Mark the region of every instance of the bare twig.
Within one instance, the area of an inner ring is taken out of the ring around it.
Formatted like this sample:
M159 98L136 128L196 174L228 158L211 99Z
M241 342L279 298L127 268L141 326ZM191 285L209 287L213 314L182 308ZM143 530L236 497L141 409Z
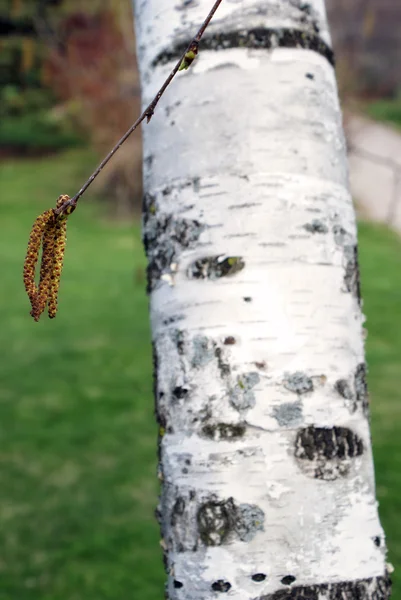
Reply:
M154 113L156 107L161 97L179 70L186 57L187 53L192 52L197 53L199 43L206 29L222 1L223 0L216 0L212 8L195 36L190 43L185 51L182 55L162 86L152 101L139 117L121 138L113 148L102 161L93 173L76 194L55 211L57 215L68 212L70 214L75 208L79 199L113 156L129 137L146 118L148 124Z

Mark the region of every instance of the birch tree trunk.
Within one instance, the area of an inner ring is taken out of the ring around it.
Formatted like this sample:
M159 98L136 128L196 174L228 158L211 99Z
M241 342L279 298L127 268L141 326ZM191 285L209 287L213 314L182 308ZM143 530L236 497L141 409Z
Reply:
M149 263L148 272L154 352L156 411L160 427L160 474L162 492L159 510L168 579L167 597L173 600L209 600L225 593L234 600L334 599L383 599L389 596L390 585L385 560L385 538L377 516L369 426L355 218L348 186L346 155L331 47L323 0L224 0L202 41L199 59L173 82L149 125L144 127L144 241ZM212 6L210 0L136 0L136 19L143 100L146 105Z

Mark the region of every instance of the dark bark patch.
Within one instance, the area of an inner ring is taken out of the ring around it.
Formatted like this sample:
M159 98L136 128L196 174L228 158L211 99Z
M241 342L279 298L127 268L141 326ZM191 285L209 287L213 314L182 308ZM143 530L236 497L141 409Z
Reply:
M241 438L245 435L246 427L243 423L236 424L220 423L213 424L209 423L203 426L202 431L202 435L206 437L215 441L235 441Z
M170 486L164 486L162 498L161 510L164 515L169 514L162 522L162 536L166 543L165 545L177 552L196 552L200 546L219 546L237 541L251 541L258 532L263 530L265 517L263 512L257 505L243 504L236 504L233 498L221 499L217 495L204 496L200 498L194 490L186 490L181 493L178 488Z
M243 298L244 301L248 303L252 302L252 297L247 296Z
M252 575L251 579L255 582L259 583L264 581L266 579L266 575L263 573L257 573L253 575Z
M335 62L333 51L318 34L318 25L314 20L311 27L312 31L305 31L301 29L289 28L273 28L259 27L237 31L215 33L211 35L206 33L202 39L201 50L221 51L232 48L252 48L269 50L276 48L297 48L315 51L326 59L333 67ZM153 67L177 60L184 53L190 41L186 39L175 43L169 50L165 49L156 56L152 63Z
M171 332L171 338L177 349L178 355L183 356L185 352L185 332L179 329L176 329Z
M165 515L170 515L163 522L165 529L162 533L167 542L168 547L179 553L186 551L196 551L198 537L196 523L196 518L197 508L196 497L192 490L187 490L180 492L175 486L174 490L171 486L164 486L162 498L162 504ZM169 498L170 493L174 496Z
M217 580L219 581L214 582L211 587L213 591L218 592L227 593L231 588L232 587L230 583L226 581L222 580Z
M236 539L243 541L249 541L253 539L258 531L263 530L264 520L264 514L262 510L255 505L244 504L236 505L231 497L226 501L217 502L213 501L206 502L200 506L197 515L197 522L200 539L207 546L218 546Z
M295 443L295 456L300 467L307 476L329 481L348 474L353 459L362 455L364 451L363 441L358 435L348 428L344 427L337 427L329 428L309 426L298 431Z
M354 381L356 397L356 401L359 406L361 406L365 414L368 414L369 406L369 402L367 384L366 378L367 372L365 363L361 363L357 366L354 377Z
M227 502L205 502L199 509L197 515L197 522L199 534L202 542L207 546L221 546L227 538L232 527L230 512L234 510L234 503L230 500Z
M172 316L166 318L162 320L163 325L170 325L176 323L185 319L185 317L183 314L180 314Z
M185 498L180 496L176 499L171 513L170 522L171 526L175 526L179 520L180 517L185 513L186 503Z
M322 221L318 219L315 219L308 223L307 223L303 226L305 230L311 233L316 233L323 234L328 233L328 228L326 224Z
M346 379L341 379L336 381L335 385L335 389L341 397L342 397L347 400L352 400L354 396L351 387Z
M153 374L153 394L155 399L157 399L159 390L158 389L158 377L159 359L155 341L152 341L152 352Z
M355 370L353 385L349 383L347 379L341 379L336 382L334 387L338 394L342 397L349 403L349 408L352 413L356 411L358 407L362 409L363 413L367 416L369 411L369 401L366 378L366 367L365 363L360 363Z
M296 579L295 577L291 575L286 575L288 576L284 576L281 580L281 583L284 585L290 585L296 581Z
M148 260L147 272L148 280L148 293L158 285L163 274L170 274L172 271L172 265L177 263L180 254L184 249L192 248L206 227L195 220L180 219L168 214L158 214L157 206L155 197L146 193L144 203L143 240L145 250Z
M190 279L204 279L215 280L220 278L234 275L239 272L245 267L245 263L241 257L219 255L221 256L217 256L205 257L194 261L188 269L187 274Z
M313 74L308 72L308 73L305 74L305 77L311 80L314 80L314 76Z
M173 583L173 585L175 589L179 589L183 587L183 583L177 580L174 580Z
M290 391L296 393L300 395L308 393L313 391L314 387L312 379L304 373L298 371L291 374L285 374L284 387Z
M224 378L230 374L231 370L230 365L226 362L225 361L224 362L222 349L219 347L215 347L214 353L217 360L217 362L218 368L222 378Z
M380 547L381 545L381 538L379 536L375 536L373 539L375 546Z
M158 378L159 358L157 350L156 343L152 340L152 352L153 374L153 386L154 408L154 412L156 420L159 425L157 447L157 453L158 459L160 462L162 453L161 446L163 434L166 430L166 416L163 409L159 404L159 399L163 398L164 392L159 389ZM162 472L161 464L159 464L160 471Z
M307 586L292 586L291 588L278 590L274 593L261 596L254 600L387 600L391 592L391 581L387 574L386 575L363 579L325 584L325 583Z
M359 272L358 253L357 245L346 245L344 248L345 268L344 283L346 291L352 294L357 299L359 304L361 303L360 274Z
M267 365L265 361L257 361L254 363L257 369L258 368L260 370L265 370L267 369Z
M236 204L228 206L228 209L231 210L242 210L248 208L252 208L256 206L260 206L262 204L260 203L252 202L248 202L246 203Z
M235 337L231 336L227 336L224 340L224 345L235 345L236 343Z
M176 386L173 390L173 398L179 400L185 398L189 392L189 390L181 386Z

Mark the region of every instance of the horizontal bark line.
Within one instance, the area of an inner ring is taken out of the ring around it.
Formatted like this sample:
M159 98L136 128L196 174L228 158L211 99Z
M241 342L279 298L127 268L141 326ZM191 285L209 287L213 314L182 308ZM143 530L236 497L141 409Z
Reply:
M211 50L216 51L236 48L259 49L290 48L298 48L315 51L326 59L333 68L335 64L334 52L329 46L319 35L298 29L288 28L269 28L259 27L245 31L235 31L210 35L205 35L202 39L200 48L204 50ZM176 42L171 49L166 49L159 53L152 62L152 67L165 64L171 61L179 59L189 45L189 40L185 40Z
M283 577L281 581L282 585L287 585L286 589L280 589L275 592L255 597L253 595L253 600L351 600L357 599L360 600L386 600L390 597L392 584L387 572L383 575L350 581L343 581L332 583L327 583L307 585L290 585L297 579L290 575ZM210 584L210 590L221 592L235 591L234 583L226 580L220 579ZM255 573L251 578L253 582L264 582L267 577L265 573ZM181 577L182 581L174 579L173 588L186 588L185 579Z
M319 600L324 598L326 600L353 600L357 598L360 600L385 600L390 597L391 589L391 580L387 572L385 575L369 578L335 583L319 584L307 586L295 586L285 590L279 590L274 593L261 596L254 600Z

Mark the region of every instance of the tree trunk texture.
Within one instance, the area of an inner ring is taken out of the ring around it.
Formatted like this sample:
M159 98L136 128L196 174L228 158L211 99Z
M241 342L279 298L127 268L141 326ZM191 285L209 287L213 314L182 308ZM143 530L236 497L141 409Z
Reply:
M176 77L144 132L144 240L147 256L154 354L156 413L160 425L159 468L162 490L159 511L168 581L166 596L172 600L210 600L225 594L233 600L338 599L345 600L386 599L390 591L384 534L378 519L369 426L355 218L348 183L346 152L331 47L323 0L224 0L201 43L200 54L189 70ZM138 49L144 105L148 103L210 9L212 0L138 0L135 4Z

